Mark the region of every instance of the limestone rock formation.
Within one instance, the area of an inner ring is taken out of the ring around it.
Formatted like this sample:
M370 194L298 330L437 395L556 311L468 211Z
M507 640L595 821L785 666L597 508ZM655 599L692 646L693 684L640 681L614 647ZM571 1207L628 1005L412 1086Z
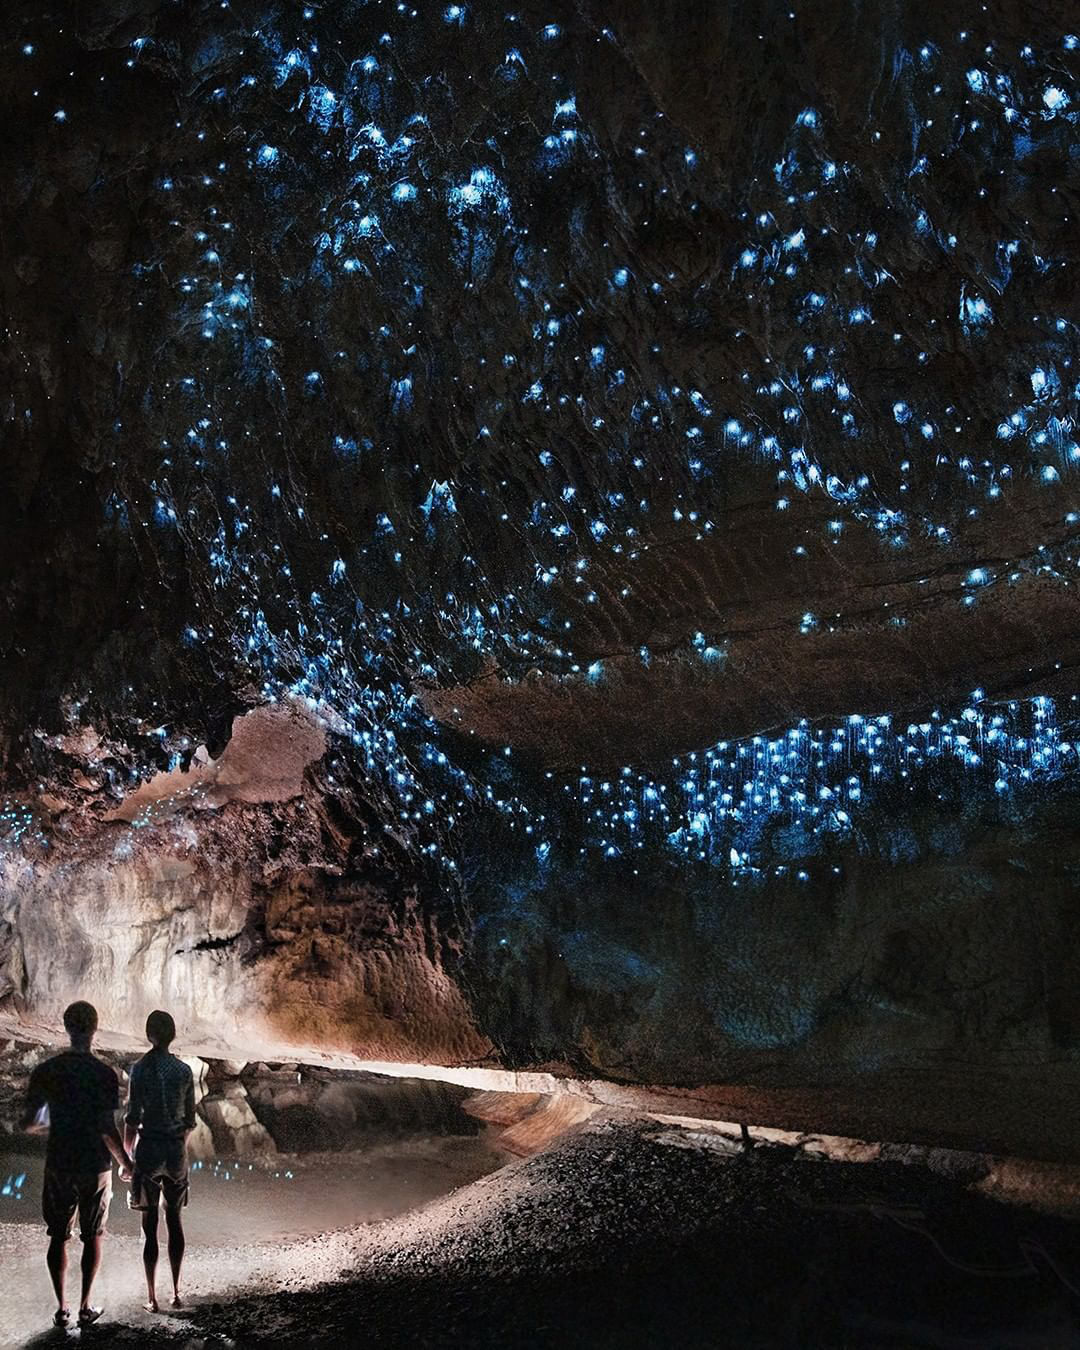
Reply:
M245 1091L239 1084L228 1084L222 1092L207 1095L201 1103L200 1114L212 1134L215 1152L218 1156L241 1157L274 1153L276 1149L272 1138L253 1113Z
M657 5L644 0L406 6L118 0L82 7L15 1L0 61L6 192L0 206L0 426L0 1013L7 1027L52 1025L73 996L93 999L109 1032L134 1047L149 1008L169 1006L192 1053L224 1060L420 1066L464 1084L630 1102L805 1130L1071 1157L1080 1145L1078 545L1080 534L1075 155L1080 41L1069 5L981 3ZM216 1127L261 1139L226 1095ZM351 1103L329 1095L320 1129L347 1128Z

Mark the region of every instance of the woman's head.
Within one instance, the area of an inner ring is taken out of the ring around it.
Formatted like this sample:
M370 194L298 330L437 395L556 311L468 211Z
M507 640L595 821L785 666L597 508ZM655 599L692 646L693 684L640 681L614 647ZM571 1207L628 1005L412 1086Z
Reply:
M146 1024L146 1035L148 1039L156 1048L167 1049L174 1039L176 1034L176 1029L174 1021L171 1015L164 1011L156 1010L149 1015Z

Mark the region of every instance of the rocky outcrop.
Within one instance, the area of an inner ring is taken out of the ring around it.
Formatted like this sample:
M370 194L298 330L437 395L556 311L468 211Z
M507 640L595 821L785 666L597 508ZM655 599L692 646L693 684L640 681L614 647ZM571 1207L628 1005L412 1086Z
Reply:
M411 1080L361 1073L346 1073L309 1066L277 1070L255 1065L243 1081L251 1107L282 1152L341 1151L415 1135L473 1135L479 1130L467 1107L467 1090L445 1082Z
M542 1151L564 1135L580 1128L601 1108L583 1097L566 1093L546 1095L527 1093L501 1093L488 1091L475 1094L464 1103L464 1108L470 1115L499 1127L496 1137L499 1147L519 1156L526 1157Z
M470 1093L464 1088L437 1081L413 1080L303 1065L269 1065L257 1062L243 1066L243 1077L233 1073L234 1063L181 1055L194 1074L197 1123L186 1141L190 1161L359 1150L412 1136L475 1136L480 1130L475 1114L463 1109ZM2 1141L16 1134L31 1071L60 1048L57 1042L0 1038L0 1151L9 1146ZM123 1098L136 1053L98 1046L95 1052L115 1069L121 1081ZM43 1147L41 1140L21 1136L10 1142L21 1148Z
M836 1133L1071 1159L1079 1136L1073 877L1080 866L1066 800L988 825L960 796L923 821L875 816L874 852L894 851L887 868L851 848L835 855L844 877L824 887L792 879L784 887L681 890L624 873L620 904L599 903L591 883L573 891L551 878L524 892L479 875L470 929L447 935L413 896L393 897L384 877L361 884L322 867L262 878L254 867L213 863L193 847L161 853L163 834L110 826L133 856L48 866L8 863L2 913L14 936L6 968L25 1020L53 1022L76 995L96 1001L105 1027L139 1041L146 1012L159 1005L175 1011L184 1044L199 1054L234 1058L234 1078L247 1059L393 1067L480 1087L574 1094L588 1102ZM330 1086L324 1105L287 1100L297 1133L310 1128L332 1146L358 1107ZM232 806L216 817L221 828L246 821L254 838L257 808Z
M92 998L108 1031L135 1045L150 1007L169 1006L194 1052L222 1059L417 1066L468 1083L862 1135L1072 1155L1080 1146L1080 846L1077 841L1080 496L1075 326L1067 283L1075 263L1073 18L1064 5L830 3L786 11L760 1L700 6L524 0L510 17L480 4L403 7L262 0L256 20L214 0L42 4L16 8L0 61L0 113L17 129L0 209L4 474L0 503L0 995L5 1017L53 1028L70 998ZM332 1140L357 1104L329 1090L310 1124ZM222 1089L217 1128L260 1140L231 1089Z
M10 862L4 873L2 911L15 935L5 970L27 1012L56 1024L66 1004L77 996L95 1002L103 1025L139 1038L148 1011L161 1005L172 1010L188 1044L223 1057L238 1049L263 1057L285 1057L303 1047L342 1051L366 1059L462 1063L484 1058L491 1050L445 966L442 941L413 898L392 900L376 887L316 872L293 873L261 887L242 865L206 866L194 846L171 856L154 854L53 868Z
M304 770L322 757L326 749L326 731L302 704L289 703L260 707L234 720L231 735L221 755L214 761L202 745L193 752L191 767L157 774L128 794L119 806L103 815L105 821L117 820L143 826L185 810L216 809L231 801L258 803L286 801L302 794Z
M210 1130L216 1155L245 1157L254 1155L273 1154L276 1150L274 1140L252 1111L246 1092L241 1085L232 1082L220 1092L203 1097L199 1114Z

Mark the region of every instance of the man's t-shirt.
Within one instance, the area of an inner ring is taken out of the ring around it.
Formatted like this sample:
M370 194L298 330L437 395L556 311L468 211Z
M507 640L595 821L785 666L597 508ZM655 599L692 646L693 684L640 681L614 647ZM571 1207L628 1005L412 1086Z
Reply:
M155 1048L134 1064L131 1071L126 1122L130 1127L140 1127L142 1136L169 1139L181 1138L196 1125L193 1075L189 1066L180 1059L166 1051Z
M44 1104L49 1106L50 1124L46 1160L47 1166L68 1173L101 1173L111 1169L111 1156L102 1138L110 1113L115 1112L119 1102L119 1080L114 1070L88 1052L68 1051L37 1065L31 1076L27 1098L28 1111L37 1113Z

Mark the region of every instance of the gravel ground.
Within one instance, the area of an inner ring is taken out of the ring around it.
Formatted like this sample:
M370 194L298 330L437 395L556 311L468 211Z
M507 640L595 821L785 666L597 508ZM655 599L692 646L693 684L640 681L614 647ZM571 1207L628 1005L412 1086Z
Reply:
M263 1288L225 1303L205 1302L155 1332L106 1327L82 1340L112 1345L262 1346L493 1347L647 1347L830 1350L846 1347L1062 1350L1080 1346L1080 1227L973 1196L959 1182L910 1165L810 1162L778 1148L733 1157L709 1148L671 1147L676 1134L645 1123L598 1118L584 1132L529 1160L515 1163L401 1218L279 1249ZM29 1342L36 1347L58 1343L48 1333Z
M183 1289L194 1301L221 1298L224 1292L273 1287L291 1272L292 1250L303 1238L372 1223L406 1214L506 1163L508 1155L489 1146L485 1136L409 1138L372 1145L359 1152L221 1160L192 1170L192 1200L184 1216L188 1246ZM25 1343L27 1330L49 1326L54 1307L44 1262L46 1240L40 1214L43 1157L0 1152L0 1350L13 1350ZM117 1322L141 1327L152 1322L140 1309L144 1298L139 1215L126 1209L127 1185L115 1181L103 1267L95 1287L95 1300L105 1306L115 1335ZM77 1294L78 1240L70 1249L69 1299ZM164 1256L157 1281L160 1295L169 1287ZM324 1252L331 1240L320 1238Z

